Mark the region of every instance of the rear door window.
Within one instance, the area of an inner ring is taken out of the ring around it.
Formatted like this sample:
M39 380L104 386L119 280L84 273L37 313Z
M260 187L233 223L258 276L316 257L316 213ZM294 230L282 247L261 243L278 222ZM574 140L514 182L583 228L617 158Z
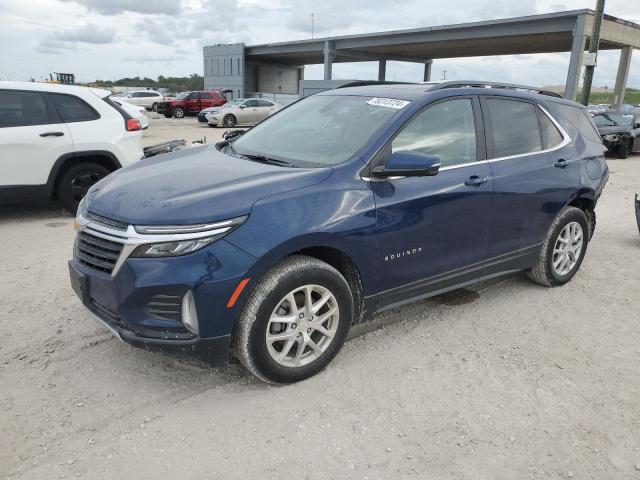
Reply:
M531 103L515 100L499 98L488 98L484 100L488 108L491 123L495 158L507 157L542 151L542 141L535 106Z
M34 92L0 90L0 128L5 127L10 127L34 125L42 125L50 123L46 100L42 93Z
M68 123L89 121L98 119L100 116L94 109L83 100L75 96L66 94L58 94L48 93L49 97L63 122Z

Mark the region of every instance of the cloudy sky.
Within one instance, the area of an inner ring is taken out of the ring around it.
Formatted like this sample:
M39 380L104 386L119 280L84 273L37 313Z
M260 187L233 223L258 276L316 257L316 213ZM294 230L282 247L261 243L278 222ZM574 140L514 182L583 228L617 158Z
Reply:
M202 45L241 42L252 44L310 38L310 14L314 12L316 37L440 25L595 7L595 0L456 0L406 0L399 2L375 0L223 0L0 0L0 80L42 79L50 72L73 72L78 80L113 79L130 76L186 75L192 73L203 74ZM507 81L541 85L564 84L569 54L546 54L435 61L433 68L433 79L440 79L445 69L447 79L472 78ZM619 52L602 52L595 78L595 85L614 85ZM607 0L606 13L640 23L640 0ZM368 63L334 65L334 78L376 78L377 63ZM387 66L387 80L422 81L422 66L390 61ZM628 85L640 88L640 52L635 51ZM305 74L308 79L322 78L322 66L308 66Z

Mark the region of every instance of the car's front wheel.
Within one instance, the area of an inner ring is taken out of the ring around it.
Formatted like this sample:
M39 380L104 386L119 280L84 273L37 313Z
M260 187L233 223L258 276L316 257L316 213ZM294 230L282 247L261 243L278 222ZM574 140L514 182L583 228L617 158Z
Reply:
M109 174L109 170L101 165L89 162L84 162L73 166L66 171L60 178L57 189L58 197L65 209L75 214L80 201L84 197L91 186Z
M237 121L235 116L231 114L226 114L223 119L223 123L224 127L228 128L232 128L236 125Z
M175 118L179 118L179 119L184 117L185 113L184 109L180 107L175 107L173 111L173 114Z
M551 287L565 284L576 274L585 256L590 234L589 225L585 213L580 209L568 206L564 208L555 219L550 228L539 252L537 263L528 274L531 279L540 284Z
M347 337L353 316L353 298L348 283L338 271L329 265L315 258L303 256L291 256L272 268L254 288L239 318L234 337L234 353L247 369L262 380L272 383L293 383L310 377L325 368L338 353Z

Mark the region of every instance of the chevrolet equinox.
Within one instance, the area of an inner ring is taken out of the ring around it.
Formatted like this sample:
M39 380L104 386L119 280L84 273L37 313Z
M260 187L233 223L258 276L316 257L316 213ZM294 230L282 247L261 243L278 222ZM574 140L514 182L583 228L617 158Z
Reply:
M528 87L478 82L448 82L434 85L368 85L325 91L298 101L242 134L213 146L193 148L141 161L111 174L93 186L79 206L76 221L77 236L70 266L71 284L88 310L120 339L135 346L197 356L217 365L225 363L230 352L253 374L271 383L291 383L310 377L322 369L339 353L352 325L368 321L378 312L505 274L524 270L534 282L553 288L569 281L578 271L595 228L595 206L608 176L601 139L585 108L552 93Z

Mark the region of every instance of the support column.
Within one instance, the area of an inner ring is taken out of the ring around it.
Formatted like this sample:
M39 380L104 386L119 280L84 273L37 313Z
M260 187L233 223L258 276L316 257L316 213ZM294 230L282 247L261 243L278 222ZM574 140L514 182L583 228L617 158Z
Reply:
M627 82L632 54L633 48L630 46L626 46L621 50L619 63L616 80L612 105L613 109L620 109L624 103L624 99Z
M379 61L378 70L378 81L385 81L386 77L386 60L381 60Z
M332 64L335 57L335 50L333 42L326 40L324 47L324 80L332 80Z
M424 68L424 72L423 81L428 83L431 79L431 72L432 68L433 60L430 59L425 61Z
M586 43L585 28L585 15L580 15L577 20L573 33L573 38L571 54L564 95L566 99L575 100L579 84L580 74L582 66L582 61Z

